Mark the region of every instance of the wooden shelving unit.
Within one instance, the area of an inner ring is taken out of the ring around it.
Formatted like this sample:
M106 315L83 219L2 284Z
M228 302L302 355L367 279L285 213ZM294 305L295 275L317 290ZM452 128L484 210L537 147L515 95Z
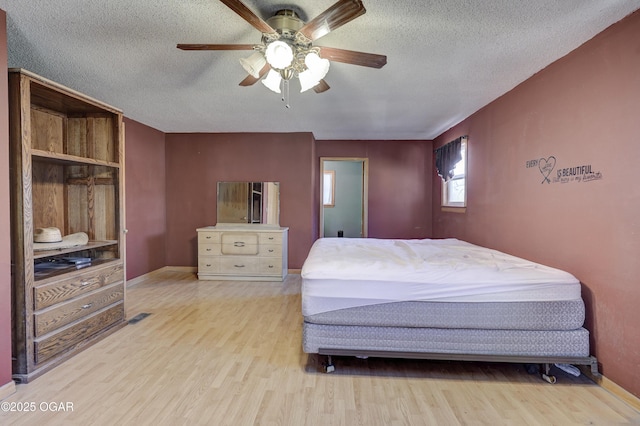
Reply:
M25 70L13 69L9 72L12 239L12 259L14 270L12 275L13 329L12 339L14 379L25 382L36 377L126 324L124 306L125 280L124 237L124 138L121 111L115 108ZM89 244L58 250L34 251L33 241L34 229L57 226L63 235L84 231L89 238ZM68 257L87 259L82 265L64 264Z

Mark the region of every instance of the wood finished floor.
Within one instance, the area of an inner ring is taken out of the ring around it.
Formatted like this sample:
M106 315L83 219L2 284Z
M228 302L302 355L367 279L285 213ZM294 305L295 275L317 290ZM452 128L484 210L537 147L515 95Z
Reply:
M136 324L131 324L30 383L17 386L17 392L3 401L16 405L35 402L36 412L0 412L0 425L401 425L507 425L640 424L640 413L586 378L575 378L557 370L558 384L548 385L536 375L528 375L521 365L430 361L336 358L336 372L329 374L322 373L318 357L302 353L301 345L300 275L289 275L284 283L198 281L192 273L164 271L128 289L127 297L128 318L143 312L152 314ZM73 403L73 412L53 412L40 409L43 402Z

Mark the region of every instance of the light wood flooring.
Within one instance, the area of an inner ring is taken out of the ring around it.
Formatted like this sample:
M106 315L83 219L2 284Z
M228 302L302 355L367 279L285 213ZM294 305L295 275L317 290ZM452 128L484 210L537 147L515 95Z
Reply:
M536 375L528 375L520 365L465 362L336 358L336 372L329 374L322 372L320 358L301 351L300 276L290 274L284 283L198 281L192 273L163 271L129 288L127 295L128 318L144 312L152 314L136 324L131 324L30 383L17 386L17 392L3 401L20 405L35 403L36 412L0 412L0 425L330 425L507 425L640 424L640 413L585 377L575 378L557 370L558 382L554 385L544 382ZM73 411L54 412L43 409L42 403L72 403Z

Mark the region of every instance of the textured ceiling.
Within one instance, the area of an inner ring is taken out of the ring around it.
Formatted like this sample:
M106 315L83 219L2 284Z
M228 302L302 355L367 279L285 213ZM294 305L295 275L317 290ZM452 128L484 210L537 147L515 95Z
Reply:
M260 33L218 0L32 0L0 1L0 8L7 11L9 66L24 68L122 109L125 116L165 132L312 132L317 139L431 139L640 7L640 0L485 0L363 0L368 12L313 43L320 45L387 55L388 63L381 70L333 62L325 79L332 88L324 93L298 93L297 82L291 85L290 109L286 109L279 96L260 84L243 88L237 84L247 75L237 60L250 54L246 51L183 51L176 48L176 43L260 43ZM312 1L246 0L245 4L264 20L281 8L293 8L307 21L334 4L333 0Z

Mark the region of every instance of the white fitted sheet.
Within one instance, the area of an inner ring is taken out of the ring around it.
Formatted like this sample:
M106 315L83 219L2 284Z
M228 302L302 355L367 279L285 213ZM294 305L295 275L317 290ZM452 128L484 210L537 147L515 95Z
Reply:
M580 282L570 273L455 239L425 239L417 240L322 238L314 243L302 269L302 315L313 315L334 310L383 303L403 301L479 302L507 302L576 300L581 298Z

